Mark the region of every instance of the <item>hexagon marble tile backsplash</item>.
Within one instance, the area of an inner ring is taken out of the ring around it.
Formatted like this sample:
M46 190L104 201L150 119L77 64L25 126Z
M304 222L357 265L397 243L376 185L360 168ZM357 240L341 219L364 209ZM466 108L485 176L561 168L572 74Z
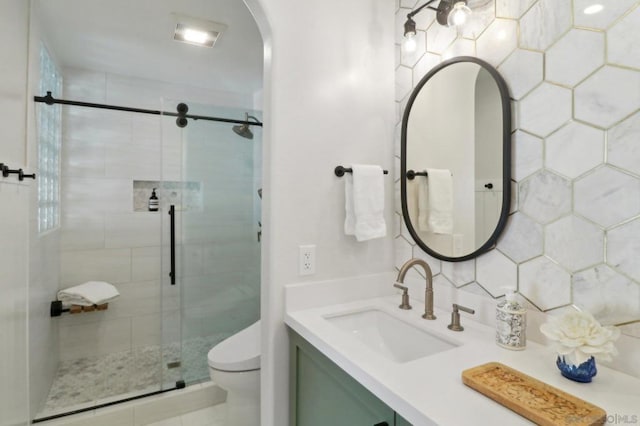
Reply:
M435 22L435 12L424 10L414 17L418 31L417 49L411 53L404 52L401 43L406 14L424 2L415 0L396 0L396 100L397 122L395 146L396 265L400 265L411 256L425 258L432 264L436 282L493 298L503 296L502 284L517 285L519 293L534 307L542 311L555 311L573 304L588 310L605 324L617 324L640 319L640 0L487 0L474 10L470 21L461 29L446 28ZM403 223L400 200L399 167L401 118L412 90L429 69L444 60L463 55L479 57L496 67L508 84L512 98L514 115L512 173L514 199L508 224L495 249L471 261L451 263L430 258L415 244ZM600 13L589 15L582 11L595 2L604 6ZM640 324L623 326L624 332L640 337Z

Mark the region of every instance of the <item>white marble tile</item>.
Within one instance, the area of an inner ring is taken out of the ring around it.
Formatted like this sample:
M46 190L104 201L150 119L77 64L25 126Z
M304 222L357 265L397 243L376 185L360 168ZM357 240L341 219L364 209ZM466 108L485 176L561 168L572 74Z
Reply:
M131 143L132 114L126 112L68 106L62 109L62 123L63 121L62 134L64 139L73 139L87 143L94 144L103 144L105 147L112 143Z
M497 17L518 19L528 10L535 1L536 0L496 0L496 13Z
M571 90L545 82L536 88L520 101L519 122L521 128L539 136L544 137L548 135L571 119L572 109L572 94Z
M551 309L571 303L571 282L570 275L558 265L546 257L542 256L520 265L519 270L519 292L522 294L540 309L545 310Z
M494 297L497 297L505 294L505 287L517 287L517 265L497 250L492 250L476 259L476 281Z
M603 32L597 32L589 30L573 29L566 34L546 52L545 71L546 80L568 86L574 86L594 71L599 67L604 64L604 46L605 36Z
M161 270L161 247L142 247L140 248L133 248L131 252L132 272L132 281L146 281L158 279L160 278Z
M512 168L512 176L516 181L520 181L541 169L543 164L543 143L541 139L522 131L518 131L513 135L512 152L513 163Z
M574 185L574 207L575 211L606 228L640 214L640 179L607 167L603 167L576 181Z
M540 83L543 79L543 53L531 51L530 50L516 49L499 67L498 69L507 83L511 96L516 100L520 99Z
M459 287L470 283L475 280L475 269L476 263L474 259L461 262L442 262L442 273L454 286Z
M62 154L61 161L61 176L70 177L105 177L105 151L104 142L100 141L94 141L83 139L78 139L68 136L63 139L61 145L61 150Z
M78 101L97 103L104 103L106 99L106 75L104 72L92 71L66 67L63 71L64 78L63 91L65 99L70 99Z
M611 26L612 23L619 18L635 4L637 4L637 0L574 0L574 25L578 27L582 27L598 29L605 29ZM584 13L585 9L595 4L599 4L604 7L600 12L591 14Z
M477 283L470 283L470 284L460 287L459 290L473 294L479 296L493 299L493 296Z
M640 72L606 65L575 88L574 96L575 104L575 109L574 113L576 118L596 125L600 127L607 128L615 124L637 109L640 90Z
M461 38L458 38L442 55L443 59L447 60L455 57L462 56L476 56L476 45L475 41Z
M413 50L406 49L406 43L401 44L401 59L400 64L409 67L413 67L420 59L426 51L426 32L418 30L414 37L415 43Z
M636 283L605 265L600 265L594 268L575 274L572 279L573 285L573 303L593 314L602 324L607 325L615 324L637 319L640 312L640 284Z
M519 186L516 182L512 180L511 185L511 196L509 213L511 214L517 212L519 209Z
M417 2L417 0L400 0L400 6L401 8L412 9L416 6Z
M542 226L521 213L517 213L510 216L504 232L498 242L497 248L516 263L520 263L533 258L542 254L543 250L543 234Z
M146 212L137 212L126 214L115 214L107 215L105 219L105 248L158 247L161 243L161 230L160 215Z
M395 45L394 46L394 50L395 64L395 68L396 68L400 65L401 57L401 52L402 48L401 45L397 44Z
M84 215L73 214L72 212L65 212L61 218L60 239L60 250L67 250L98 249L104 248L105 237L104 226L104 214Z
M570 178L575 178L602 163L604 159L604 132L596 128L575 122L571 122L548 137L545 144L545 161L546 167Z
M568 213L571 208L571 185L569 181L549 171L544 170L537 173L519 184L519 209L539 223L544 224L548 223Z
M433 23L427 31L427 43L426 47L428 52L439 54L442 54L451 44L457 37L456 29L452 27L445 27L437 23Z
M61 286L65 286L77 285L87 281L96 280L100 280L115 283L122 283L131 281L131 253L130 249L104 249L100 250L90 250L62 252L60 256L60 282Z
M607 259L607 263L622 272L628 275L636 281L640 281L640 263L637 259L637 253L640 253L640 238L630 238L630 236L636 236L640 235L640 218L635 220L620 226L607 232L606 253Z
M413 86L415 87L428 72L434 67L439 64L442 60L441 56L431 53L427 52L420 60L413 69Z
M562 35L571 26L572 18L571 2L567 1L545 0L540 0L520 19L520 47L541 51L546 49Z
M623 18L607 31L607 58L608 62L640 69L640 8L636 7L634 10Z
M70 212L75 215L85 215L90 216L95 214L112 213L120 213L132 211L133 190L130 179L120 179L92 178L76 177L72 178L66 177L61 178L61 201L63 213Z
M485 30L494 20L496 18L495 13L495 0L491 0L489 1L484 1L479 5L474 5L472 9L472 13L467 22L458 29L459 34L464 38L475 39L481 35Z
M416 27L418 30L425 31L432 25L434 24L436 18L436 12L432 10L428 9L424 9L412 18L416 23ZM440 24L435 23L436 25Z
M412 245L405 240L405 239L401 237L394 240L395 256L394 255L395 263L395 267L399 268L408 260L412 258Z
M127 177L131 179L144 180L159 180L161 177L161 160L159 139L155 145L147 145L135 143L111 143L105 147L105 172L106 176L116 178Z
M396 101L399 101L403 99L411 92L412 86L412 70L406 67L400 66L396 71L396 77L395 81L396 83L396 87L395 91Z
M574 215L570 215L559 220L547 226L545 230L545 254L562 265L570 271L577 271L597 264L603 262L603 253L604 233L601 229L589 222Z
M160 345L161 341L161 315L156 313L157 314L139 315L132 317L131 332L131 342L132 348L138 348L151 345Z
M614 127L608 131L607 158L607 162L614 165L640 175L640 146L637 142L640 138L640 112L636 114Z
M424 252L418 245L413 247L413 257L421 259L425 261L429 266L432 272L432 275L438 275L441 271L441 265L442 261L431 256ZM424 270L423 272L420 268L419 273L424 276Z
M502 19L496 19L491 24L480 36L477 40L477 55L491 64L497 67L508 55L516 49L517 45L517 22L512 20Z
M91 357L108 354L114 352L126 351L131 349L131 318L118 318L114 319L88 323L78 323L74 325L66 325L60 327L60 360L71 360L83 357ZM101 315L96 312L77 314L78 315Z

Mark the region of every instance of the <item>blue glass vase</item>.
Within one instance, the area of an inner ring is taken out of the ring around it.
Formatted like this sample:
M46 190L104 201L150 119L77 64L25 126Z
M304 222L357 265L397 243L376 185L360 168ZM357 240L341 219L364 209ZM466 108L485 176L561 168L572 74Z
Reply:
M571 380L584 383L588 383L592 381L592 379L597 373L597 372L594 356L590 357L588 360L577 366L571 363L567 363L563 357L558 356L556 363L563 376Z

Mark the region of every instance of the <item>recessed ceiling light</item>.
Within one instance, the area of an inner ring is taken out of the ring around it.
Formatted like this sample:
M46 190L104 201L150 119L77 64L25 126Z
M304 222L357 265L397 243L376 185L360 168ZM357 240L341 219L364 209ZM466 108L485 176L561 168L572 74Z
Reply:
M588 15L595 14L601 12L604 8L604 6L600 4L593 4L593 5L586 7L583 11L583 13Z
M184 42L190 44L207 47L213 47L216 42L227 28L226 25L210 21L206 21L181 15L174 14L176 25L174 33L174 40Z

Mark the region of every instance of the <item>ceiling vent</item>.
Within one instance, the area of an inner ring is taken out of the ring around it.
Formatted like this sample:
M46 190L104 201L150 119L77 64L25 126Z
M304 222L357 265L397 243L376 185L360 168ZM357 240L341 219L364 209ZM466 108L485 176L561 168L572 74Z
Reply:
M177 14L173 14L176 24L174 34L174 40L194 45L212 48L225 30L227 26L223 24L199 19Z

